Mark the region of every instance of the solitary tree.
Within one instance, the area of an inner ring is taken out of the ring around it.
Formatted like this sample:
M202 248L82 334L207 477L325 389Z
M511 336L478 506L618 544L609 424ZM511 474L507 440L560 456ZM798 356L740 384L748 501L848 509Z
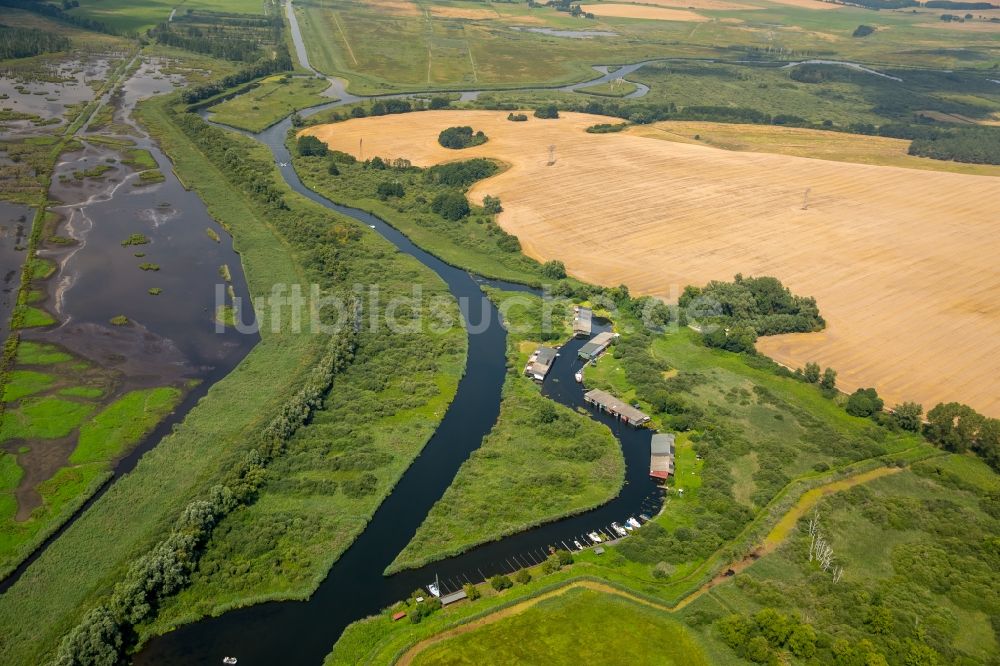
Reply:
M824 370L820 383L820 387L831 392L836 386L836 378L837 374L836 371L829 367Z

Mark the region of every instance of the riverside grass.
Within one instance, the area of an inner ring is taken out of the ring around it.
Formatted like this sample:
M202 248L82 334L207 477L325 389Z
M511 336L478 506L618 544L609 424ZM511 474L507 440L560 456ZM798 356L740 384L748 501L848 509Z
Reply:
M209 107L213 121L253 132L259 132L288 116L292 112L333 100L320 94L329 87L329 82L322 78L285 75L276 75L263 79L257 86L238 96Z
M518 294L519 298L530 299L525 307L512 308L506 313L508 370L498 420L481 445L460 468L446 493L432 508L411 541L386 570L391 573L464 552L474 546L604 504L617 494L624 480L624 461L618 442L606 426L542 396L537 386L521 372L530 353L542 343L541 297ZM565 306L552 315L563 340L572 337L571 314ZM496 302L511 293L487 288L490 298Z

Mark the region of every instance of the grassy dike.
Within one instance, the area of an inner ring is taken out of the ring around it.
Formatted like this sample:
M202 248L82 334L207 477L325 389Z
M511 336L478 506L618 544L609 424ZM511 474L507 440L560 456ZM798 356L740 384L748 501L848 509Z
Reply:
M11 589L0 598L0 662L15 664L40 663L51 656L60 639L96 601L107 594L135 557L147 549L168 530L180 510L217 480L247 445L246 435L264 422L299 384L321 350L321 340L305 332L297 334L284 325L277 334L264 328L261 342L231 375L214 385L176 431L142 459L134 471L120 480L50 547ZM213 216L234 233L252 294L267 294L273 283L305 283L286 243L257 215L255 207L231 188L222 174L204 161L197 149L164 117L164 98L147 103L141 113L143 121L170 154L183 181L194 185Z
M618 494L624 480L624 460L618 442L606 426L542 396L538 386L522 372L529 355L542 343L541 298L517 293L516 297L527 301L525 306L508 309L505 324L508 328L507 373L498 421L477 451L463 464L445 495L436 503L412 539L388 569L390 573L459 554L475 546L602 505ZM564 306L552 315L556 331L564 341L572 336L570 311ZM498 303L515 294L487 288L490 298Z

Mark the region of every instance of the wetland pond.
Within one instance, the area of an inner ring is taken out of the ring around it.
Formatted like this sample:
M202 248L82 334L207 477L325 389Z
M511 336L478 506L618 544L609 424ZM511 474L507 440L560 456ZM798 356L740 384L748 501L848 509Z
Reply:
M171 386L181 393L172 411L113 464L111 480L131 470L143 454L158 443L212 385L232 371L258 341L260 336L216 324L217 306L241 300L243 321L254 321L241 261L229 234L212 219L200 197L184 188L172 171L170 161L130 117L137 101L155 93L169 91L178 78L169 80L159 73L160 61L142 61L132 76L104 100L113 112L76 135L78 149L62 155L53 175L49 194L57 221L45 230L47 240L41 244L37 255L58 267L50 278L33 283L38 292L33 305L49 314L56 323L21 330L23 342L52 344L78 358L79 378L57 376L47 391L35 397L58 394L62 400L82 401L86 398L66 397L65 384L74 380L104 390L98 401L92 401L94 413L131 391ZM28 439L8 438L0 447L15 457L24 474L15 494L19 505L14 520L24 523L44 501L37 487L65 468L78 443L76 431L67 436ZM108 487L107 483L70 517L45 515L38 520L64 520L62 526L0 584L0 591L10 586L41 551ZM0 225L24 215L23 207L0 206ZM0 238L0 259L8 255L7 234Z

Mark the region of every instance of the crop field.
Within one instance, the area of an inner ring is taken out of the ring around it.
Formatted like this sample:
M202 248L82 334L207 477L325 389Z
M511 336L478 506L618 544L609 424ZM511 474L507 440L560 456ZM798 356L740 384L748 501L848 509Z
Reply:
M486 131L489 143L462 151L462 157L496 157L511 166L506 172L478 184L469 193L474 202L489 194L502 198L501 226L519 237L527 254L540 260L559 259L579 278L602 284L626 284L635 292L675 298L684 285L730 278L734 273L775 275L797 293L815 295L829 325L823 333L763 339L759 348L783 363L799 366L810 360L838 369L841 388L875 385L891 404L908 398L928 404L959 399L988 414L1000 414L1000 399L991 386L1000 369L1000 312L997 308L1000 278L995 260L1000 228L991 204L997 181L990 177L725 150L626 134L586 135L585 128L607 118L567 113L560 119L512 123L498 112L447 111L361 119L308 129L339 151L354 152L363 136L367 155L408 158L419 166L455 159L455 152L439 147L435 137L446 127L467 124Z

